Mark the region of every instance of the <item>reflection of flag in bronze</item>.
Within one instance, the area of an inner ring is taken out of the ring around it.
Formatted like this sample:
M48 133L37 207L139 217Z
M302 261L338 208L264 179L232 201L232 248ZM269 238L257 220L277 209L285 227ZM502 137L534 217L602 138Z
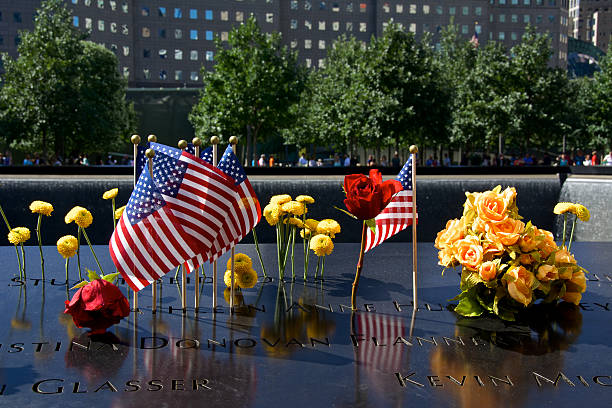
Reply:
M358 318L358 334L363 335L363 341L360 341L357 350L357 359L359 364L368 366L368 368L378 370L385 372L393 372L400 368L402 364L403 348L407 346L401 341L397 344L394 344L398 337L405 338L405 329L403 319L398 316L387 315L372 313L359 313Z
M234 153L231 145L229 145L220 160L217 166L220 170L234 181L236 192L235 200L232 203L229 216L226 223L230 233L217 235L217 243L221 250L212 254L211 261L216 259L245 237L257 224L261 217L261 210L259 202L255 194L243 168L238 159ZM201 254L188 264L190 271L203 263L204 259ZM212 164L212 149L209 148L204 150L201 154L202 159Z
M368 227L366 237L365 253L368 251L399 232L412 225L412 211L413 203L412 180L412 157L405 164L396 178L402 184L403 190L396 194L393 199L375 219L376 223L376 233L372 232Z

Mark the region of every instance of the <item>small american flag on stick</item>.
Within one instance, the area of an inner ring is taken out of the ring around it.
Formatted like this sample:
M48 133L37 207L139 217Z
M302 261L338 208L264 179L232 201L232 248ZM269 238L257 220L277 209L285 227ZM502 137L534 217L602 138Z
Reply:
M412 156L405 164L396 178L402 184L403 190L396 194L392 200L379 215L375 217L376 225L376 232L372 232L368 227L366 238L365 253L380 244L389 238L403 230L412 224L413 212L412 169Z

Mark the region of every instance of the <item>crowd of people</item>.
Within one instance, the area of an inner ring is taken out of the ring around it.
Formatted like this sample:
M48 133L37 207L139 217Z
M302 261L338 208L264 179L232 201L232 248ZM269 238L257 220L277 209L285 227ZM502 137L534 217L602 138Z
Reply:
M522 155L498 155L493 154L485 155L474 154L469 157L463 154L459 163L452 163L446 152L442 161L438 160L437 156L431 154L425 161L425 166L429 167L450 166L454 165L465 166L532 166L536 165L551 166L594 166L599 165L612 166L612 150L605 155L603 155L597 151L593 151L589 154L579 149L572 153L563 153L555 157L552 156L547 153L540 155L529 153Z

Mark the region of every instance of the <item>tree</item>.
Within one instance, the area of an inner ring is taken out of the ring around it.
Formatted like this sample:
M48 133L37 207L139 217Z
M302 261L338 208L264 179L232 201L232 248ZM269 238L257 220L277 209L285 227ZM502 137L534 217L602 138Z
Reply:
M298 101L305 82L305 70L297 64L297 55L281 45L281 39L278 33L267 34L262 32L253 16L245 22L231 31L226 46L216 37L216 54L214 71L208 72L202 69L204 87L199 101L189 116L198 136L222 135L227 137L231 135L246 136L247 142L246 160L249 165L256 154L256 145L260 137L264 138L289 126L294 119L295 112L289 108Z
M2 56L5 68L0 95L5 142L12 147L27 151L41 151L44 158L48 156L49 151L64 155L69 152L91 152L108 149L120 143L132 130L135 120L132 108L125 100L126 81L118 74L116 56L102 47L86 41L86 36L73 27L71 14L62 0L48 0L43 2L36 15L34 30L20 32L21 42L18 48L19 57L15 60L6 54Z
M586 121L585 130L590 140L590 144L594 147L609 149L612 143L612 53L609 53L599 61L600 65L601 71L595 73L593 80L582 80L581 85L580 100L585 102L582 104L584 116Z

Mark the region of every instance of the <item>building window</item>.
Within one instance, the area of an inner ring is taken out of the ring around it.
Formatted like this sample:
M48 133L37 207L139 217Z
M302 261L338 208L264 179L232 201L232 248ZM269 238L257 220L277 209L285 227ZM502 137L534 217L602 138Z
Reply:
M511 40L516 41L518 37L517 38L517 33L515 32L511 32Z
M167 72L165 70L161 70L159 76L160 79L162 80L166 80L167 78Z
M98 20L98 30L101 31L105 31L105 24L104 20Z
M295 40L291 40L290 45L291 48L293 49L297 48L298 44L298 41L294 39Z
M416 33L416 23L410 23L409 27L409 31L412 33Z
M462 9L462 15L464 16L468 16L469 14L469 7L467 6L463 6Z
M79 17L77 16L73 16L73 25L76 27L80 26L79 25Z
M235 14L235 18L236 22L242 22L244 19L244 13L241 11L237 11Z
M318 24L318 29L321 31L325 31L326 27L326 22L324 21L319 21Z
M162 28L160 29L159 30L159 38L166 38L166 29Z
M222 31L221 34L221 41L228 41L229 35L227 31Z
M269 23L273 23L274 21L274 14L272 13L266 13L266 22Z
M190 80L193 81L197 81L199 80L198 73L197 71L191 71L190 74Z
M214 59L214 52L212 51L206 51L206 61L213 61Z
M416 4L410 4L409 9L409 13L412 14L416 14L417 8Z
M110 25L110 30L112 33L116 33L117 31L117 24L115 22L111 22Z
M309 58L308 58L304 61L306 62L306 66L307 68L311 68L312 64L312 60Z
M158 7L158 16L161 17L166 17L167 12L166 7Z
M211 30L207 30L205 33L205 39L209 41L212 41L213 39L213 32Z
M367 23L363 22L360 22L359 27L359 31L362 32L366 32L367 30Z
M350 13L353 12L353 4L352 2L348 2L346 7L346 11Z
M365 3L361 3L360 2L359 7L361 13L366 13L367 9L367 4Z
M92 29L92 19L90 18L85 18L85 28L88 29Z
M20 12L14 12L13 15L13 22L17 23L21 23L22 21L22 16Z
M436 7L436 12L438 15L442 15L443 13L443 6L439 6L441 5L437 6Z
M512 14L511 17L511 22L514 23L518 23L518 15L516 14Z
M353 31L353 23L351 22L346 22L346 31L350 32Z
M97 3L98 8L103 9L104 7L104 0L98 0Z
M543 18L542 15L537 15L536 18L536 24L538 24L542 23Z
M312 29L312 24L309 20L305 20L304 23L305 29L310 30Z
M499 22L501 23L505 22L505 14L500 14L499 17Z
M151 54L151 50L149 49L143 49L143 58L150 58Z
M296 19L291 19L290 22L290 28L293 29L297 29L297 25L298 23Z
M142 7L142 8L141 12L142 16L148 16L150 15L150 11L148 7Z
M193 40L197 40L198 38L198 31L196 30L190 30L190 39Z
M430 12L430 6L428 5L423 5L423 14L428 15Z
M183 58L183 51L179 49L175 49L174 54L174 59L177 60L182 60Z
M196 9L190 9L189 11L189 15L190 19L197 19L198 17L198 13Z
M162 59L167 59L167 50L165 49L160 49L158 52L159 57Z
M396 13L398 14L402 14L403 12L403 5L399 4L397 4L396 7Z
M222 21L228 21L229 19L229 15L228 11L221 11L220 13L220 17Z
M178 81L182 81L183 77L183 71L181 70L176 70L175 73L175 80Z
M312 9L311 1L307 0L306 0L304 4L304 9L308 11Z
M468 30L468 25L462 25L462 34L468 34L469 30L468 32L469 28Z
M390 11L390 4L387 2L386 1L383 5L383 10L385 13L389 13Z
M298 8L298 1L296 0L291 0L290 5L291 10L297 10Z
M122 34L127 36L129 34L129 30L127 25L125 24L123 24L121 28Z
M143 27L142 30L142 37L145 38L149 38L150 36L150 29L147 27Z
M326 47L325 40L319 40L318 43L318 47L320 50L324 50Z
M150 79L150 70L148 69L143 69L143 75L144 79Z
M336 21L335 20L332 24L332 27L333 31L339 31L340 27L340 22Z
M499 32L498 35L498 39L501 40L505 40L505 33L503 32Z
M305 39L304 42L304 48L307 49L311 49L312 47L312 41L309 39Z
M475 7L474 14L477 16L481 16L482 14L482 7Z
M183 18L182 17L182 9L180 8L174 8L174 18L179 19Z
M449 15L455 15L456 13L456 7L449 7Z
M518 5L518 0L512 0L511 3L513 5Z
M325 66L325 59L320 59L319 58L318 63L319 68L324 68Z
M526 5L530 5L530 0L523 0L523 4Z
M129 67L123 67L123 74L124 78L128 79L130 74Z
M320 10L325 10L326 8L326 2L324 1L320 1L320 5L319 6Z
M205 10L205 20L213 21L213 11L211 10Z
M554 15L549 15L548 17L549 23L554 23L555 17Z
M338 2L334 2L332 5L332 11L334 12L338 12L340 11L340 7Z
M130 51L130 47L128 46L123 46L122 49L123 51L123 55L127 57L128 56L129 56Z
M175 39L182 39L182 30L180 29L175 29Z
M122 6L122 11L127 14L129 10L129 6L127 2L128 1L123 1Z
M190 53L190 60L195 61L199 60L198 59L198 51L196 50L191 50Z
M424 23L423 26L423 32L429 32L430 30L430 25L428 23Z

